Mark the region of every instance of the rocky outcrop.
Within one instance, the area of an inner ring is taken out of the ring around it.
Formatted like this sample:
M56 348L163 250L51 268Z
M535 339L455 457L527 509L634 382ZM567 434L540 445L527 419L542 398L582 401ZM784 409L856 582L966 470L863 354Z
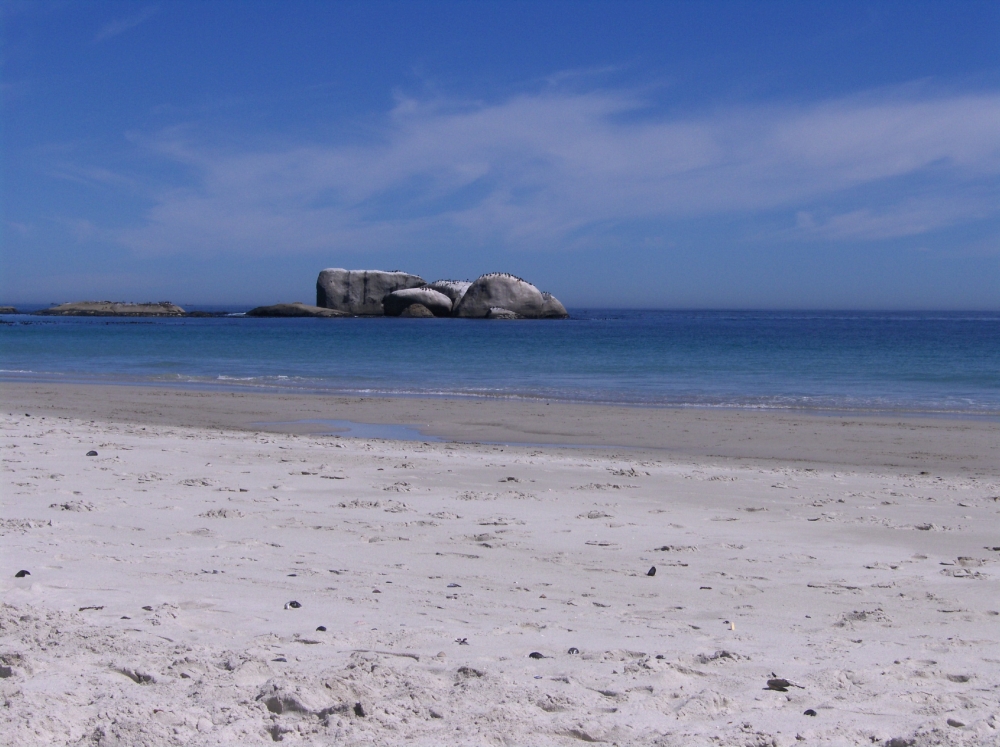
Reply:
M568 318L569 314L561 302L549 293L542 292L543 303L542 314L541 318L554 319L561 319Z
M452 309L456 308L461 299L473 283L470 281L438 280L427 285L428 288L439 292L449 297L452 303Z
M167 302L153 303L132 303L101 301L86 301L82 302L66 303L35 312L40 315L85 316L119 316L130 317L153 316L185 316L185 310L177 305Z
M299 302L257 307L245 313L247 317L305 317L328 318L350 316L346 312L315 306L306 305Z
M317 306L345 312L354 315L384 315L383 300L388 294L401 289L414 288L427 285L421 277L398 271L352 270L332 268L320 271L317 283Z
M388 316L399 316L411 305L418 304L423 306L436 316L450 316L452 309L452 300L447 295L425 286L425 287L403 289L387 294L383 300L384 313Z
M488 312L485 318L489 319L510 320L522 319L523 317L508 309L499 307L491 307Z
M434 318L435 314L427 307L419 303L414 303L407 306L399 315L401 318Z
M563 318L568 316L564 308L555 298L548 294L543 295L535 286L522 279L506 273L492 273L482 276L472 283L453 312L454 316L470 318L489 318L491 308L506 309L523 318Z
M18 313L16 308L12 306L0 306L0 314L16 314Z

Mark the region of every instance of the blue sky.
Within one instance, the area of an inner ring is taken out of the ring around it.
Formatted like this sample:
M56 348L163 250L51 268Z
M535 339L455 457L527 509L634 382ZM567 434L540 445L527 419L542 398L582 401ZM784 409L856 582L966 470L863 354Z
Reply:
M1000 4L993 2L387 2L61 2L2 0L2 187L0 209L0 302L41 303L98 298L228 304L312 301L316 274L325 267L404 269L427 278L471 278L494 269L515 272L574 306L757 308L1000 308Z

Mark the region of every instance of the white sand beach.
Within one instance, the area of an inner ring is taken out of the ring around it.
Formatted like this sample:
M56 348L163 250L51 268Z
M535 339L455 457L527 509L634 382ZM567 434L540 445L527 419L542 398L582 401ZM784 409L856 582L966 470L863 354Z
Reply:
M0 425L2 459L0 657L0 743L14 745L246 745L276 741L306 745L573 745L998 745L1000 732L1000 430L995 422L876 418L447 400L386 400L103 387L4 384ZM306 418L409 424L443 441L394 441L317 435Z

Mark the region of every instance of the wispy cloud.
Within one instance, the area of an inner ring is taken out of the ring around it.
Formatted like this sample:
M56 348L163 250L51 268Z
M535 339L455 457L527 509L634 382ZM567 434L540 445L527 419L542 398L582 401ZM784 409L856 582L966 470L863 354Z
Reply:
M835 99L810 105L742 107L689 118L655 116L647 100L630 92L602 90L585 93L541 92L486 105L444 100L401 99L368 143L295 143L272 149L238 150L212 146L192 134L164 133L146 142L160 157L187 167L194 180L157 189L140 225L113 233L116 240L142 252L221 251L276 253L346 246L360 250L438 242L488 242L515 247L569 247L590 242L593 236L640 225L667 232L672 221L717 216L729 221L752 221L760 212L787 215L787 236L869 240L922 234L944 226L1000 215L1000 207L981 196L1000 178L1000 92L926 96L905 92Z
M135 14L109 22L99 30L92 40L94 44L100 43L126 32L140 25L155 15L158 10L157 6L147 6L142 10Z

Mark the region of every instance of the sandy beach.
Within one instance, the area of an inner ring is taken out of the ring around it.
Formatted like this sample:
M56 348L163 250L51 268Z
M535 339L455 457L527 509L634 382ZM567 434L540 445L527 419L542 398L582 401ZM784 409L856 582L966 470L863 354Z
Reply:
M307 745L569 745L588 742L622 745L1000 745L1000 427L995 421L651 408L449 399L390 399L125 387L0 384L2 607L0 611L0 743L14 745L244 745L276 741ZM324 435L324 419L411 426L427 439L410 441Z

